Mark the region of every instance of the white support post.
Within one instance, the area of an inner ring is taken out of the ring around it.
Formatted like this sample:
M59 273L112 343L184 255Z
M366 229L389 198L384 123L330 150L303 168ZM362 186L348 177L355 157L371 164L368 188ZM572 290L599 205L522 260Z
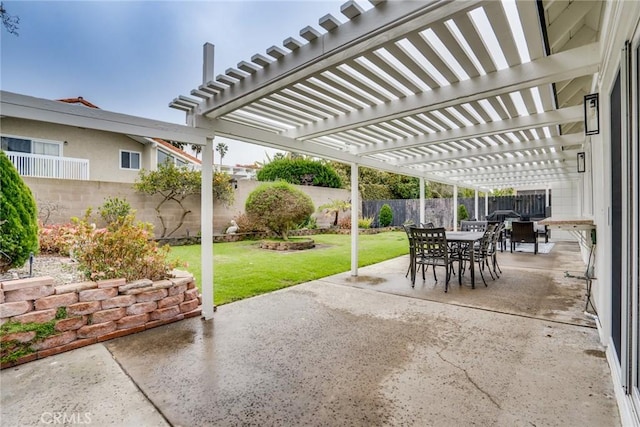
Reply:
M420 190L419 205L420 210L419 217L419 221L421 224L426 222L425 219L425 180L422 176L419 179L419 192Z
M489 195L488 191L485 191L485 219L489 214L488 202L489 200Z
M214 303L214 283L213 278L214 274L213 251L213 145L213 138L206 138L206 144L202 148L202 166L201 177L202 181L201 188L201 267L202 317L206 320L212 319L215 310Z
M546 214L547 209L550 205L550 189L548 185L545 189L545 216Z
M479 213L479 193L477 188L476 187L474 194L474 216L476 220L480 220L481 219Z
M453 230L457 232L458 212L458 186L454 184L453 189Z
M351 276L358 276L358 242L359 236L358 221L359 207L360 205L358 187L358 165L352 162L351 167Z

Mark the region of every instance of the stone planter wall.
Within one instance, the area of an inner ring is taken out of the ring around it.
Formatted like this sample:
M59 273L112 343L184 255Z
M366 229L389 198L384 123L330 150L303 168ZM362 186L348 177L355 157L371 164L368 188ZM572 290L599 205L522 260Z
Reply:
M12 362L1 363L2 369L88 345L134 333L201 314L201 298L192 275L184 272L177 272L176 277L155 282L145 279L127 283L123 278L95 282L91 281L54 286L52 277L28 278L0 282L0 325L8 322L39 323L54 322L55 333L38 340L35 332L2 333L0 340L3 344L13 341L28 344L32 352Z

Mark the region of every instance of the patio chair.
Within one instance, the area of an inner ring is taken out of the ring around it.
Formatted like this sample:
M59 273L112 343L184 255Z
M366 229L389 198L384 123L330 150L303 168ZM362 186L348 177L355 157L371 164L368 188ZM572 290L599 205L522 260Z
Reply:
M445 292L447 292L453 266L454 259L449 256L449 250L446 237L446 232L444 228L419 228L411 227L410 232L414 247L413 251L414 255L414 261L411 268L411 273L412 287L415 287L415 280L418 268L422 266L422 272L423 282L425 279L425 271L428 266L432 266L435 281L437 282L436 267L445 267L446 276L445 285Z
M510 241L511 251L512 253L516 244L527 243L534 243L534 254L538 254L538 241L537 234L534 227L534 223L531 221L513 221L511 225L512 225Z
M468 221L464 220L460 222L460 229L461 231L484 232L487 228L487 221Z
M469 248L465 251L461 253L461 261L466 262L471 262L471 251L473 251L473 260L478 265L478 269L485 287L487 286L483 272L486 266L492 279L495 280L491 268L492 259L490 249L494 236L495 226L490 224L485 231L483 236L478 245Z
M415 253L414 252L415 246L414 248L413 240L410 229L416 225L412 222L409 222L402 225L402 226L407 235L409 246L409 253L410 257L408 269L405 275L406 278L409 274L411 270L412 266L414 262Z
M492 270L499 279L498 271L502 273L497 261L497 257L498 245L502 251L502 244L501 240L503 239L504 223L497 223L495 224L490 224L489 227L493 227L492 236L491 242L488 249L488 257L490 258Z
M493 224L500 227L496 228L498 229L500 234L497 237L500 250L502 252L507 249L506 248L506 242L508 238L508 233L506 227L505 221L494 221L490 220L489 219L488 224Z

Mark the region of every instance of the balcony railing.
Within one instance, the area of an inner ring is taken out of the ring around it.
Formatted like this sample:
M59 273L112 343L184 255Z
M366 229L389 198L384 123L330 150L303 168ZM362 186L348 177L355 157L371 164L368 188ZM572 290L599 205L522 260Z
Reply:
M25 153L19 152L5 151L6 154L17 169L21 176L81 180L89 180L89 159L84 159L72 158Z

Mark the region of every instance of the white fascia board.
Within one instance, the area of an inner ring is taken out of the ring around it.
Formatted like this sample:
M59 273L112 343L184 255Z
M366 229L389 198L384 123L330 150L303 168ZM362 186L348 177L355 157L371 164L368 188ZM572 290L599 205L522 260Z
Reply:
M142 137L153 137L200 145L205 145L205 137L213 137L213 132L208 129L197 129L189 126L176 124L101 110L33 97L0 90L0 112L2 116L80 127Z
M527 63L428 91L380 105L310 124L306 126L287 131L288 136L303 139L316 137L340 131L356 128L383 121L458 105L521 90L596 73L600 63L598 42L555 54Z
M486 123L438 132L405 139L377 144L371 148L365 148L355 151L354 154L364 155L424 146L441 143L451 142L510 132L560 124L582 121L584 116L583 106L579 105L558 110Z
M207 100L200 105L199 112L211 118L217 118L301 80L344 62L350 58L361 56L364 52L373 50L390 41L402 38L405 34L425 28L431 23L442 21L453 15L472 9L483 3L483 0L453 1L452 0L409 1L384 3L322 35L312 43L308 43L295 50L295 54L287 54L278 60L265 66L250 77L227 88L214 99Z

